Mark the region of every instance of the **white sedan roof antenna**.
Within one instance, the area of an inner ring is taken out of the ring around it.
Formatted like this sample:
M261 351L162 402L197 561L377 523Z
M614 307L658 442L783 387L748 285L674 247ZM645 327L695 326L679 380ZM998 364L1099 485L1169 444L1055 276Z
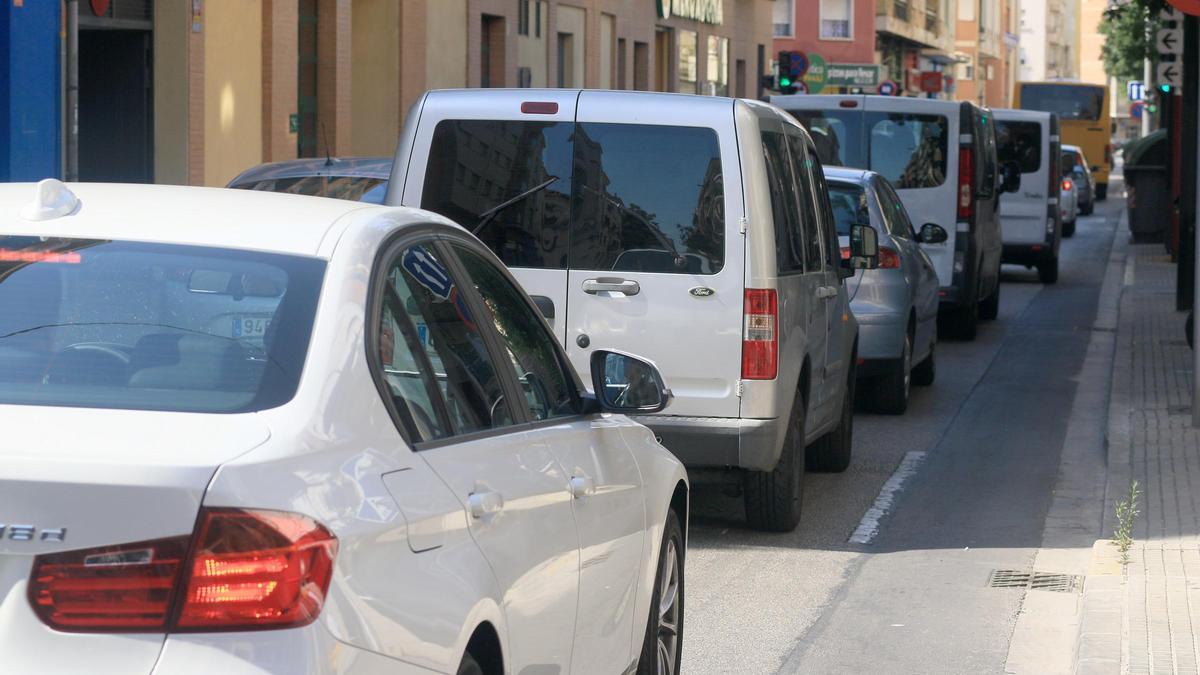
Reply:
M34 199L20 210L20 215L24 220L39 221L48 220L72 214L78 209L80 202L77 196L61 180L49 178L36 183Z

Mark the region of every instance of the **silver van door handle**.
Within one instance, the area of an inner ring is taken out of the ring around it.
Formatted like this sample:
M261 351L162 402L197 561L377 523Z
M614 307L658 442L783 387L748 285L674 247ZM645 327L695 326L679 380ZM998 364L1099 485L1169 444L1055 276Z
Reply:
M837 297L838 293L837 287L833 286L821 286L816 289L816 297L819 299L829 299Z
M582 288L585 293L596 294L603 292L610 292L621 293L627 296L637 295L640 291L640 284L636 281L617 278L599 278L585 280L582 285Z

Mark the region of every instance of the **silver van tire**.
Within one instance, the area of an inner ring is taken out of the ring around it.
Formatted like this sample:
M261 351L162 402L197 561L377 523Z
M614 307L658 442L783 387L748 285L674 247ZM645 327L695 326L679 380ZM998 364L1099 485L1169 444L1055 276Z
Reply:
M908 404L912 381L912 332L906 332L901 357L890 367L889 371L875 380L872 395L873 408L882 414L899 415L905 412Z
M852 355L848 372L848 382L845 389L838 425L813 443L806 451L806 469L816 472L841 473L847 469L851 461L853 433L853 415L857 374L856 353Z
M946 317L949 331L956 339L964 341L971 341L975 339L978 331L979 313L979 301L975 299L970 299L967 304L956 309Z
M1042 262L1037 265L1038 274L1040 283L1048 285L1057 283L1059 271L1059 260L1057 256L1053 258Z
M978 314L980 319L985 320L993 320L997 318L999 309L1001 288L1001 284L998 276L996 288L993 293L979 303Z
M748 470L743 472L743 496L747 522L752 529L773 532L791 532L799 525L801 515L805 456L804 444L806 405L801 394L796 392L780 457L774 469L770 471L758 471Z
M936 376L935 354L936 344L932 344L928 356L914 367L912 373L912 384L918 386L929 386L934 383Z

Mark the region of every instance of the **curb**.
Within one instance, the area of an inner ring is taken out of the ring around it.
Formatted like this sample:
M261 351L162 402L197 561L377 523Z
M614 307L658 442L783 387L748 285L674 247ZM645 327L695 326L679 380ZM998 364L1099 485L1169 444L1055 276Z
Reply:
M1132 259L1128 258L1129 236L1127 211L1122 210L1116 230L1101 293L1095 329L1114 331L1116 338L1114 347L1105 438L1107 453L1107 474L1101 518L1101 532L1111 532L1115 501L1125 491L1131 478L1129 413L1132 370L1131 336L1119 330L1120 307L1126 284L1126 267ZM1075 675L1120 675L1122 662L1123 606L1125 587L1123 574L1096 574L1090 570L1084 584L1074 669ZM1092 566L1096 568L1098 559L1109 557L1106 551L1095 550L1110 545L1106 539L1093 544Z

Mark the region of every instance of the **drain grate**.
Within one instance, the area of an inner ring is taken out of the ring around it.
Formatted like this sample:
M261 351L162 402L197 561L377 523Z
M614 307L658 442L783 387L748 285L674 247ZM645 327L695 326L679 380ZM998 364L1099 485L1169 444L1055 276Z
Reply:
M994 570L989 577L988 587L997 588L1024 588L1056 592L1075 592L1081 588L1081 576L1075 575L1015 570Z

